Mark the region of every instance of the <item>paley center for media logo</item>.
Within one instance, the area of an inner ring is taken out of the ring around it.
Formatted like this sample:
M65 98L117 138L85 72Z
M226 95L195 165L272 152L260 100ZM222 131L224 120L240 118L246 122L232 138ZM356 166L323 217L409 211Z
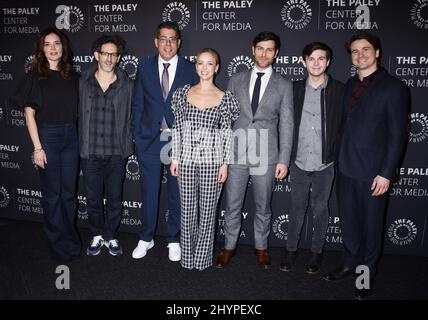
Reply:
M242 55L234 57L228 64L227 71L228 77L231 77L232 75L245 69L251 70L254 66L254 61L250 57Z
M129 77L130 78L134 80L136 79L137 72L138 68L138 64L139 62L138 58L132 55L126 55L121 58L119 65L120 68L126 72Z
M410 10L410 17L414 25L421 29L428 29L428 0L416 0L412 6Z
M388 227L387 234L389 239L393 244L401 246L405 246L409 244L415 240L418 231L417 227L415 223L409 219L402 218L396 220Z
M274 234L278 239L283 240L287 240L288 231L287 231L289 220L289 219L287 214L283 214L279 216L273 221L272 228L272 230Z
M7 207L10 201L10 197L8 192L6 188L2 186L0 188L0 208L4 208Z
M133 155L129 157L126 166L126 177L127 179L132 181L136 181L140 179L139 165L137 159L138 158L134 155Z
M312 17L312 10L310 5L304 0L288 0L282 8L281 13L281 19L286 27L292 30L299 30L303 29L308 26L311 21Z
M178 25L180 30L182 30L187 26L190 21L190 12L186 5L181 2L172 2L168 4L167 4L162 13L162 17L163 21L175 21Z
M409 142L416 143L418 143L424 141L428 136L428 116L422 113L412 113L410 116L410 127Z

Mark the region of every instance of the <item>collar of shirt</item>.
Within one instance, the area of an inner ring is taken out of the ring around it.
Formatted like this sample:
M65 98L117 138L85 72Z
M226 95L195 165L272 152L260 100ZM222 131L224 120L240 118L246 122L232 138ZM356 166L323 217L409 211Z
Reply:
M112 82L109 86L106 91L103 91L95 75L95 71L92 76L92 81L93 89L95 90L94 93L103 94L103 95L108 94L108 93L116 88L118 81L118 77L116 74L116 80Z
M311 89L317 91L317 90L326 88L327 84L328 84L328 80L329 78L327 74L326 73L323 83L322 83L317 87L316 88L312 86L309 82L309 78L307 78L306 83L306 89Z
M175 56L168 61L164 60L159 54L158 64L159 74L160 84L162 81L162 75L164 68L163 62L164 63L168 63L171 65L168 67L169 83L169 89L170 89L174 80L177 68L178 62L178 55L176 54Z
M272 66L264 70L260 70L255 66L252 71L250 81L249 91L250 97L252 100L253 90L254 92L254 87L257 77L257 73L259 72L263 72L264 74L261 79L261 83L260 92L259 102L260 102L262 98L268 84L270 78L273 72L273 70Z
M379 67L378 69L369 75L365 77L361 80L359 79L358 74L356 76L358 81L364 85L367 86L370 81L378 75L381 69Z

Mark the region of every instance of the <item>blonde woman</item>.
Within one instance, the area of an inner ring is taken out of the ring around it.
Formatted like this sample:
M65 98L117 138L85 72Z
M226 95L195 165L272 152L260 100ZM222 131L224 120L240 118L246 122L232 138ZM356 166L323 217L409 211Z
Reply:
M175 91L172 106L174 115L172 161L170 169L173 176L178 176L181 201L181 245L182 251L181 264L184 268L202 270L212 265L215 225L218 202L223 183L226 182L232 133L232 122L239 116L239 104L230 91L224 92L215 86L214 78L219 68L219 55L214 49L206 48L197 52L196 69L200 82L192 86L188 85Z

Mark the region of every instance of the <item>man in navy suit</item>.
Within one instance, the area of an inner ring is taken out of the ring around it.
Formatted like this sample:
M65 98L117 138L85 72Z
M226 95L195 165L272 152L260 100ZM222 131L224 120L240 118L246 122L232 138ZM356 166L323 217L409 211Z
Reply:
M160 182L164 163L169 166L168 148L166 146L170 137L170 132L174 119L171 107L171 98L175 90L187 84L195 84L198 80L194 64L177 55L181 42L180 30L175 22L167 21L160 24L157 29L157 33L154 42L159 54L150 58L142 60L139 65L135 87L135 92L132 104L133 126L133 134L137 151L137 155L142 176L141 182L143 207L142 218L142 227L138 244L132 254L132 258L139 259L145 256L148 250L154 246L153 240L157 223L160 187ZM180 202L179 191L176 177L171 176L169 168L167 168L167 179L169 212L167 230L167 237L169 252L169 260L178 262L181 258L181 252L179 244L180 232Z
M388 195L388 190L394 180L402 155L406 139L407 114L409 97L407 87L399 80L389 75L385 69L380 67L381 47L380 39L369 33L361 31L352 36L347 45L353 64L358 70L358 74L348 80L345 91L338 157L337 194L344 248L344 257L342 267L335 272L325 275L324 279L331 281L342 279L355 273L357 266L362 265L368 268L370 282L364 286L357 286L354 296L358 299L364 299L373 292L373 280L377 272L376 265L381 253L384 227L384 216Z

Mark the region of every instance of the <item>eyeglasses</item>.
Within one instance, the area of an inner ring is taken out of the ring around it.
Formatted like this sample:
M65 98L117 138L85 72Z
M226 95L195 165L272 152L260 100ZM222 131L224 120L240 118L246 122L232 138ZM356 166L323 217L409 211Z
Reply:
M102 57L106 59L111 56L113 58L118 58L120 54L118 52L114 52L110 53L111 52L100 51L99 53Z
M159 39L158 40L162 43L164 44L168 42L175 43L179 40L178 39L177 37L171 37L161 36L157 38Z

